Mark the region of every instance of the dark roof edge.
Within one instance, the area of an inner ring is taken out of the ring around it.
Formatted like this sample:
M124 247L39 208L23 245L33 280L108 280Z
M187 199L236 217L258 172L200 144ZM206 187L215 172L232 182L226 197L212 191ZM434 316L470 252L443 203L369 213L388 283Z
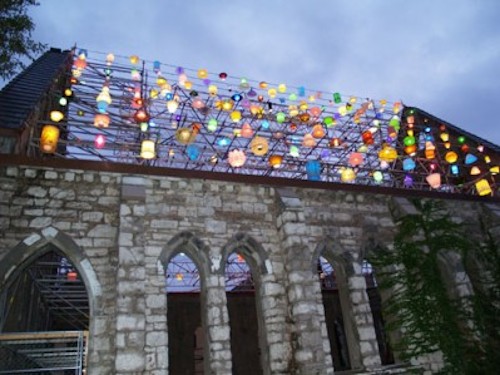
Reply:
M407 108L414 108L422 114L436 121L446 125L446 127L471 139L478 143L483 145L495 151L496 152L500 153L500 146L493 143L480 137L461 128L431 114L417 107L411 106L404 106Z

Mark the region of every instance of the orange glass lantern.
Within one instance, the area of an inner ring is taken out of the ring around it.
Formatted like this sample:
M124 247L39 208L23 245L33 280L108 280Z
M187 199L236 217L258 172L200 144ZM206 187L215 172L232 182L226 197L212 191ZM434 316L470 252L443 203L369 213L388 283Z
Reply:
M408 146L404 147L404 149L405 153L411 156L413 156L416 152L417 148L416 144L415 144Z
M250 148L253 154L257 156L261 156L265 155L268 151L269 147L267 140L265 138L258 136L256 136L252 141L250 144Z
M250 138L252 137L254 133L252 128L250 124L248 123L244 123L241 130L241 136L246 138Z
M106 114L96 114L94 118L94 126L98 128L106 128L109 126L110 120L109 116Z
M51 125L45 125L42 130L41 134L40 143L40 150L44 153L55 153L57 146L60 132L58 127Z
M425 157L428 159L434 159L435 157L435 147L433 143L428 141L425 144Z
M334 148L341 146L343 142L340 138L332 138L329 143L329 147Z
M283 156L279 155L274 154L269 157L269 162L270 166L274 168L279 168L280 166L281 168Z
M358 152L354 152L350 154L349 159L349 164L354 167L358 166L363 162L363 158L364 159L362 154Z
M322 125L321 124L317 124L313 126L312 131L312 136L315 138L319 139L324 137L325 135L325 131Z
M446 162L450 163L451 164L455 163L458 159L458 157L457 153L453 151L450 151L445 154L445 158Z
M373 144L374 142L373 136L372 132L371 132L367 130L362 133L362 139L364 144L369 145Z

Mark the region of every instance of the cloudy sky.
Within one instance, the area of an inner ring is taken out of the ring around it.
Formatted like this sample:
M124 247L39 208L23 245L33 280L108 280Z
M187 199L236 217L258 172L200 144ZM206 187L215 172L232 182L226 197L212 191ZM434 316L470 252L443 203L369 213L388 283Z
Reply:
M212 72L224 71L232 75L326 91L393 101L402 100L404 104L419 107L447 121L500 145L500 121L497 114L500 108L500 0L360 0L356 1L322 0L251 0L239 1L216 0L132 0L41 0L41 5L29 11L37 25L34 38L55 47L69 48L75 45L90 51L109 52L126 56L136 54L142 58L195 69L206 68Z

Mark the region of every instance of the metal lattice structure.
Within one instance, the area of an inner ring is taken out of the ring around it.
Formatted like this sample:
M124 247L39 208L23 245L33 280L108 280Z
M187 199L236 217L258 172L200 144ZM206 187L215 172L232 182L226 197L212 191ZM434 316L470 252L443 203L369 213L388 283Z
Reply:
M50 120L49 115L39 123L30 144L32 155L38 153L42 128L48 124L55 125L61 131L57 150L41 150L50 157L132 164L179 170L214 172L251 176L279 177L286 179L440 192L465 195L499 196L498 176L500 161L500 148L415 108L407 107L402 103L358 97L335 92L324 92L248 79L222 73L214 74L204 69L188 69L153 61L141 60L138 56L124 57L76 49L66 77L62 80L69 83L62 89L52 93L55 105L50 109L63 115L62 119Z

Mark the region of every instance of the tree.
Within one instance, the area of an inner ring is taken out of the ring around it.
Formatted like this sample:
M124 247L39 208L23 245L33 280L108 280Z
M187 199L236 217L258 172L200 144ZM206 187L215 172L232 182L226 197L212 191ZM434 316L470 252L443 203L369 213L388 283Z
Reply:
M35 26L31 18L27 13L28 7L40 5L36 0L0 0L0 77L3 79L9 79L25 66L24 60L27 58L33 59L47 47L43 44L32 39L32 32Z

